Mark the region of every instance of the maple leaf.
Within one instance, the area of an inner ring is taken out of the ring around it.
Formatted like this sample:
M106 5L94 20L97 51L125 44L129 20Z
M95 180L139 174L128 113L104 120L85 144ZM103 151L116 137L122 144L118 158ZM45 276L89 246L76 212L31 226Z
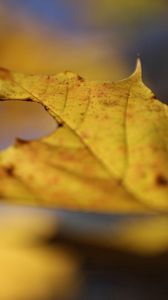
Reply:
M168 208L168 139L167 131L168 125L168 106L155 99L154 94L142 83L140 61L138 61L136 70L129 78L116 82L96 82L88 81L73 73L66 72L55 75L28 75L13 73L1 68L0 79L0 101L13 100L32 101L42 104L58 123L59 127L54 133L47 137L34 141L17 140L14 146L8 148L0 153L0 173L1 177L0 194L1 198L24 203L32 203L49 206L88 211L119 212L159 210L164 210Z

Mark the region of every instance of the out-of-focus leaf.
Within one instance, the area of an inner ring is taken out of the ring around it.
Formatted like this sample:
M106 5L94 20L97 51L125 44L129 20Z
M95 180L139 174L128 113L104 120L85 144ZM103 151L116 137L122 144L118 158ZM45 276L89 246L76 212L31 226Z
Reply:
M77 258L64 247L56 246L53 248L47 244L47 238L49 238L52 232L56 231L55 221L51 216L38 212L27 213L24 211L21 212L5 213L1 214L0 227L0 282L0 299L11 300L21 300L34 299L38 300L57 299L66 299L75 294L79 282L77 281L78 266Z
M137 70L132 76L125 80L113 83L107 82L102 83L86 81L78 75L67 72L52 76L38 75L26 75L11 73L5 70L1 69L0 94L1 100L30 100L42 104L60 125L57 131L45 138L37 141L27 142L18 140L14 146L2 152L0 156L1 176L3 183L0 187L0 196L5 198L37 203L43 205L86 210L101 211L145 211L151 209L167 209L168 183L168 155L167 151L168 139L167 135L168 121L168 106L155 99L154 94L142 83L140 62L138 63Z
M121 249L127 250L131 252L137 253L143 255L155 255L166 252L168 251L168 231L167 233L168 220L167 216L150 216L147 218L142 218L139 220L128 220L119 226L118 230L118 234L113 238L112 243Z
M124 67L117 48L109 49L109 38L100 33L95 35L95 32L79 34L69 34L59 27L54 28L54 30L48 29L43 22L41 22L29 13L21 9L14 14L10 7L4 5L4 10L0 11L0 65L11 70L15 70L26 73L47 74L54 72L60 72L63 70L72 70L77 73L81 73L88 79L106 80L107 78L117 79L122 76Z

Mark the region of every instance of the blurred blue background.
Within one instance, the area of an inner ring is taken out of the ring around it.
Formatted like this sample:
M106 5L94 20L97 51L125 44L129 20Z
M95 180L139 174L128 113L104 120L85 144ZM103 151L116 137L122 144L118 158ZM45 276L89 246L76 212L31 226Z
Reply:
M109 0L92 0L88 1L76 0L48 0L44 1L36 0L1 0L0 5L1 23L1 28L0 43L1 47L0 54L0 61L1 65L30 72L55 72L66 69L70 69L90 79L105 79L112 80L120 79L126 76L133 70L137 54L140 54L142 60L145 80L162 100L168 99L168 89L167 85L168 69L167 55L168 45L168 23L167 19L168 15L168 8L167 1L163 0L143 1L121 0L117 1ZM9 51L5 51L7 47ZM31 64L28 63L32 60Z

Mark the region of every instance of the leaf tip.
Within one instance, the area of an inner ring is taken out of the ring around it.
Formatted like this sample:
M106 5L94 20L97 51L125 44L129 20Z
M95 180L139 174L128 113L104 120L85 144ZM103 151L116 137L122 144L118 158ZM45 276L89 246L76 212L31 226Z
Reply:
M140 56L138 56L136 62L135 70L134 71L132 75L131 76L131 77L136 79L137 80L142 80L142 65L141 61Z
M139 73L139 74L142 78L142 65L140 56L138 56L136 62L136 64L135 73Z

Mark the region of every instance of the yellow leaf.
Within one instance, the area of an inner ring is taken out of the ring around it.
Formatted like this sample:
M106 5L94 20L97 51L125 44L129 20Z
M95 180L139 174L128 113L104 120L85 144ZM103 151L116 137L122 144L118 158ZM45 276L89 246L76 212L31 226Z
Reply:
M143 83L141 77L141 66L138 60L136 71L127 79L117 82L96 82L88 81L73 73L66 72L55 75L28 75L12 73L1 68L0 79L0 100L15 100L32 101L42 104L60 125L56 132L45 138L35 141L28 142L17 140L15 145L0 153L0 171L2 175L3 185L0 185L0 197L12 200L43 205L82 210L112 212L146 211L159 209L164 210L168 208L168 140L167 132L168 124L168 106L156 100L153 94Z
M42 212L30 212L26 213L25 210L19 212L7 210L1 214L0 235L0 277L1 281L0 288L0 299L8 300L47 299L52 295L58 299L64 299L75 294L79 281L80 275L78 270L79 266L78 258L64 246L64 247L57 244L54 248L48 246L47 241L52 233L53 233L57 230L57 226L51 215L47 215Z

